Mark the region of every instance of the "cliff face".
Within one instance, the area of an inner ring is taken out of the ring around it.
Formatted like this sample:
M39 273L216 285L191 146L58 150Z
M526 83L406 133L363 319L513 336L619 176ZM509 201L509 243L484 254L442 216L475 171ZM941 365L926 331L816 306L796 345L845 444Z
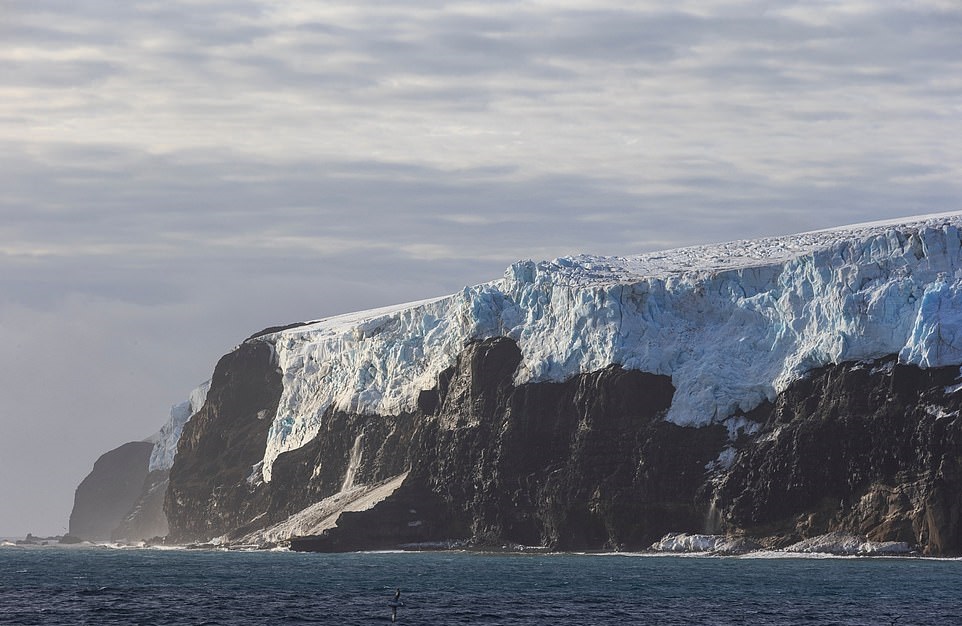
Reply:
M278 457L271 483L248 481L256 455L249 456L243 472L214 474L204 470L205 482L196 482L196 468L214 457L222 422L201 419L241 404L231 394L247 387L236 380L221 387L216 373L206 408L189 422L171 476L167 505L173 539L198 540L225 533L237 538L257 528L282 520L313 503L352 488L354 484L375 484L407 471L402 487L371 509L347 514L315 546L330 549L384 547L406 542L468 539L489 544L511 542L560 548L641 547L670 529L703 526L706 506L698 501L706 467L728 440L725 427L685 428L663 421L674 391L667 377L630 371L614 366L561 383L511 384L521 353L513 340L498 338L469 344L455 366L441 374L439 386L422 394L419 410L396 418L331 411L326 420L327 427L308 445ZM232 505L242 493L244 506Z
M118 541L144 541L166 536L170 532L163 506L168 483L169 472L163 470L148 471L138 498L119 524L111 531L111 539Z
M189 399L172 407L168 421L148 442L132 442L104 455L78 490L71 521L71 528L83 529L88 528L80 536L94 540L137 541L167 536L169 530L164 505L169 479L169 473L184 424L203 406L209 385L204 383L191 392ZM95 523L90 520L101 520Z
M498 338L470 345L461 355L446 385L438 390L439 402L435 416L426 417L414 444L410 481L416 481L442 497L454 519L460 519L472 537L487 543L513 542L561 549L641 547L667 528L700 526L703 520L696 496L707 463L716 456L726 437L724 427L685 428L663 421L674 391L667 377L626 370L613 366L560 383L532 383L516 386L511 382L522 355L511 339Z
M876 541L904 541L932 554L960 553L959 366L962 361L962 214L620 258L586 256L512 265L501 279L447 297L266 330L251 337L216 366L209 392L202 385L172 417L151 457L151 470L172 466L164 504L173 541L291 542L298 549L342 550L450 540L544 545L560 549L638 549L669 532L714 532L753 537L768 547L830 531L855 532Z
M956 391L958 367L929 370L895 364L894 358L870 364L849 363L820 369L748 415L708 427L681 427L662 419L675 393L668 378L611 367L561 383L511 383L521 353L512 339L498 338L470 344L434 389L423 391L417 411L395 418L330 411L326 429L307 446L279 457L273 482L252 485L244 475L206 488L207 508L181 507L173 537L198 540L225 533L237 539L360 484L376 484L407 471L398 489L367 509L344 513L322 533L292 542L297 549L339 550L392 547L406 543L462 539L489 545L514 543L564 549L640 549L670 531L746 533L776 546L838 529L861 534L874 541L904 541L932 555L962 552L959 518L962 502L962 475L959 471L962 391ZM212 511L230 511L219 528L209 526ZM244 492L247 509L230 508L231 496ZM190 463L191 451L183 447L177 457ZM210 449L196 448L194 452L208 458ZM762 424L749 435L744 425ZM206 439L197 427L192 437Z
M724 526L756 534L772 534L799 539L831 531L850 531L876 541L901 541L918 546L927 554L962 554L962 471L962 421L958 366L926 370L897 364L895 357L870 364L850 363L820 369L793 385L763 410L765 427L755 436L744 441L729 471L718 476L716 509Z
M118 447L104 454L96 461L92 470L78 486L69 523L69 534L88 540L110 540L116 530L122 523L141 495L148 470L148 461L154 444L146 442L131 442Z
M164 506L170 528L170 539L174 541L213 537L236 527L249 518L260 513L256 497L251 497L253 489L251 478L264 453L266 434L280 394L280 376L273 361L271 347L261 342L246 342L237 349L222 358L215 368L204 405L183 427L170 475Z

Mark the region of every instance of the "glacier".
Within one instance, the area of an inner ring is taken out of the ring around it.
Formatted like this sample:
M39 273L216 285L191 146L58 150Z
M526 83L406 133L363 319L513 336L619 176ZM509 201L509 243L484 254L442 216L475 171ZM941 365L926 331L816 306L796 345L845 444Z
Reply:
M893 354L903 363L929 368L962 363L962 270L960 264L962 213L947 213L792 235L684 248L626 257L580 255L541 262L523 261L512 264L501 279L468 288L449 296L323 319L254 338L272 345L284 386L259 470L269 483L273 461L282 453L305 445L318 433L328 408L387 417L414 410L420 391L432 388L468 342L499 336L515 339L523 354L514 383L558 381L616 364L625 368L670 376L676 392L665 419L683 426L704 426L747 413L817 367L849 361L869 361ZM157 468L172 461L170 439L175 429L173 411L166 443L155 448Z
M154 441L148 465L148 472L159 471L169 471L173 465L177 450L177 446L184 426L191 417L201 409L205 402L210 386L210 379L197 387L189 394L188 399L171 407L168 420L150 440Z

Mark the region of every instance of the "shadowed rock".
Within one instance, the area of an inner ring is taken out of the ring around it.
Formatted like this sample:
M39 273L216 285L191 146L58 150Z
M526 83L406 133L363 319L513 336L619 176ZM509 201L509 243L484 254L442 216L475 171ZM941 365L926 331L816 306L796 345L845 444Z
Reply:
M148 464L153 444L148 442L129 442L104 454L96 461L92 470L76 489L74 503L69 522L69 534L91 541L110 540L113 532L124 520L141 495L148 472Z

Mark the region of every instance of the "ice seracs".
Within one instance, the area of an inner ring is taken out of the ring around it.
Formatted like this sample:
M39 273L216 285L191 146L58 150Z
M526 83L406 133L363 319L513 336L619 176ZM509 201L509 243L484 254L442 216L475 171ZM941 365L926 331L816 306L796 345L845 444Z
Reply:
M283 377L283 392L270 430L262 468L264 480L270 481L272 464L279 454L303 446L318 433L325 411L332 407L352 412L390 416L414 409L419 392L435 386L439 372L450 366L468 341L504 335L517 341L523 355L514 382L560 381L613 364L671 377L677 393L665 418L680 425L701 426L747 412L813 369L828 364L897 354L901 362L927 367L962 363L962 274L960 268L962 214L951 213L787 236L692 247L628 257L579 256L544 262L521 261L510 266L502 279L469 288L447 297L326 319L257 338L273 345Z
M187 400L171 407L169 419L151 439L154 443L149 462L148 471L169 471L173 465L179 439L185 424L204 405L210 385L210 381L206 381L192 391Z

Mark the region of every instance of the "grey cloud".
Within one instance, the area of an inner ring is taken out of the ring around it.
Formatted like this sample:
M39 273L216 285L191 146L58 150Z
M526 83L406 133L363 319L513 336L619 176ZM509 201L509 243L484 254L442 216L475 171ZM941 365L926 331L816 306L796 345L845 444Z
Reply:
M657 190L629 189L623 181L574 176L519 177L514 168L443 171L423 166L363 162L274 164L246 161L237 155L224 162L138 155L105 150L102 157L115 165L107 170L85 164L47 166L17 155L7 183L22 181L21 197L31 188L35 206L48 209L23 213L17 200L0 199L0 212L9 216L4 225L22 244L81 256L86 264L122 262L149 268L196 264L227 272L233 263L272 264L295 271L305 262L346 264L348 273L379 258L386 259L383 269L405 255L404 249L427 243L447 244L463 258L498 258L501 266L549 243L560 252L635 252L620 227L629 223L676 245L697 243L705 228L683 222L687 213L700 210L717 217L720 226L710 230L712 239L744 237L744 222L729 218L733 214L752 216L759 236L779 220L771 211L805 211L834 204L834 210L894 215L910 212L913 204L943 207L957 199L962 185L944 183L952 174L943 167L879 156L831 179L778 182L716 162L688 163L689 174L663 178ZM110 292L109 282L94 281L87 286L95 292ZM486 218L473 223L448 217L473 214ZM671 207L685 207L673 220L662 214ZM812 220L812 228L829 225L822 220ZM921 182L892 182L899 176ZM137 249L129 261L120 256Z
M121 71L118 64L102 61L32 61L9 63L5 69L3 81L7 86L18 87L25 86L47 88L56 88L87 87Z
M79 31L75 29L58 28L56 24L63 20L63 16L55 20L52 15L35 17L43 17L44 24L28 23L23 19L27 16L22 12L17 13L12 12L0 27L0 34L7 46L24 45L36 46L48 50L79 45L94 45L101 46L112 42L104 38L105 32L90 30Z
M242 14L256 20L262 9L256 3L207 5L166 4L123 8L97 31L109 34L109 24L124 24L135 38L153 32L173 32L184 44L163 50L135 51L127 61L134 73L141 58L163 59L207 84L242 89L340 90L338 97L372 106L405 100L439 108L482 110L509 96L532 99L591 86L602 74L644 77L671 76L673 60L696 62L687 72L724 91L742 88L799 93L812 88L848 88L889 83L913 85L923 93L938 87L930 81L958 58L957 14L882 9L864 19L819 27L749 9L698 17L677 11L639 12L621 10L557 11L548 17L519 5L503 16L462 14L448 10L411 12L395 6L373 14L361 24L294 23L289 32L301 34L285 44L253 45L273 30L227 19ZM433 77L442 84L385 89L392 78L405 75ZM320 69L303 61L351 52L350 61ZM78 80L91 80L119 69L115 64L78 69ZM32 70L25 64L23 74L56 77L74 73L67 67ZM517 82L502 89L467 77L510 76ZM724 54L696 55L697 45L727 43ZM99 12L63 9L98 18ZM864 72L866 64L880 71ZM240 73L225 73L232 66ZM516 83L527 78L526 88Z
M861 84L900 84L919 83L958 64L962 47L958 35L962 11L942 12L910 11L881 3L876 13L837 21L828 26L814 27L782 19L749 21L730 31L722 25L722 41L731 38L744 43L729 56L719 59L721 65L710 63L700 70L702 74L723 78L733 77L762 83L776 75L794 72L792 81L803 87L818 86L855 87ZM778 45L759 51L757 43L766 41Z
M526 224L534 213L539 221L563 221L598 204L628 208L631 203L630 195L586 178L570 177L547 180L517 181L511 170L487 169L447 172L421 166L385 164L375 162L267 164L236 159L206 164L133 154L116 164L116 152L107 149L102 157L113 166L107 169L93 161L71 163L69 148L53 164L31 163L25 155L8 155L10 168L0 178L15 193L0 201L0 212L11 216L5 225L27 241L38 239L40 244L59 245L134 243L146 246L142 256L151 254L149 244L174 245L177 241L157 239L157 233L174 233L190 242L242 234L295 234L301 237L353 236L359 247L366 241L395 245L410 244L424 240L459 241L459 245L472 246L474 235L442 217L451 212L484 215L501 223ZM30 193L38 211L21 212L19 199ZM507 236L513 246L522 247L527 233L521 229ZM260 255L264 250L246 249L231 254ZM505 244L480 241L477 245L482 248ZM204 250L205 255L218 255L217 248Z
M349 50L366 53L373 63L367 67L380 74L401 71L443 75L503 71L536 74L547 69L545 58L631 63L639 61L662 63L688 55L692 46L708 41L723 41L749 44L749 49L761 42L777 44L790 56L811 42L833 44L805 48L805 56L833 64L867 53L891 60L943 60L960 47L956 36L959 12L930 12L883 8L865 20L818 28L781 17L764 16L742 11L708 17L691 15L679 11L639 12L620 10L558 10L548 17L517 4L503 16L458 14L450 11L414 12L396 6L369 15L362 27L313 22L291 26L294 32L315 33L324 37L293 43L291 50L317 54ZM54 12L105 20L98 33L110 33L112 23L132 26L132 35L153 31L177 33L177 37L203 44L194 48L195 55L212 46L248 45L273 31L232 19L244 14L255 21L264 11L257 3L179 4L108 6L99 10L73 5L54 5ZM46 42L56 41L58 30L36 31ZM275 62L295 66L297 61L289 56L279 56ZM751 53L742 57L751 61Z
M227 2L197 2L172 0L162 3L133 1L127 2L109 0L89 3L79 3L66 0L43 0L18 7L9 14L14 24L27 23L33 28L49 34L43 39L50 40L49 33L60 32L65 37L85 38L92 32L132 35L142 28L149 27L157 29L168 28L171 32L205 34L222 33L225 39L205 37L207 42L239 41L237 33L264 32L248 27L237 27L238 18L256 19L264 15L266 8L262 3L246 0L238 0ZM136 30L125 30L117 25L134 26Z

